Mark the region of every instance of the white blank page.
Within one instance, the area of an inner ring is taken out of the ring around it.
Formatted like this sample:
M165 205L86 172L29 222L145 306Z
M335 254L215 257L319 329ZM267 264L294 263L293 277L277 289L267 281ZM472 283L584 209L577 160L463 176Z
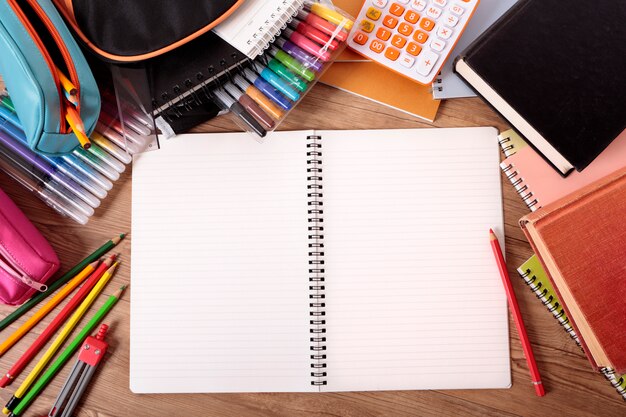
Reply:
M137 156L133 165L133 191L130 379L131 389L136 393L265 391L311 391L309 326L306 153L306 132L275 134L263 144L256 143L249 134L182 135L165 142L162 149Z
M488 232L490 228L502 233L503 225L497 133L493 128L431 129L347 132L318 132L322 137L323 162L328 378L327 391L360 390L502 388L510 386L510 373L506 298L490 246Z

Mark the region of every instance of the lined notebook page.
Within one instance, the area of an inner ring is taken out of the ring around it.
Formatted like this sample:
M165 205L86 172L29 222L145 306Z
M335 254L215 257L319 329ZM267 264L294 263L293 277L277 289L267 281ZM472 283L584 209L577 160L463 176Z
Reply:
M263 144L256 143L248 134L182 135L164 142L162 150L137 155L133 165L133 187L130 382L133 392L310 391L308 264L306 172L306 132L275 134Z
M327 309L328 383L324 391L361 390L487 388L510 387L509 349L506 299L488 239L489 228L502 232L503 226L497 133L493 128L431 129L350 132L322 131L324 190L325 258Z

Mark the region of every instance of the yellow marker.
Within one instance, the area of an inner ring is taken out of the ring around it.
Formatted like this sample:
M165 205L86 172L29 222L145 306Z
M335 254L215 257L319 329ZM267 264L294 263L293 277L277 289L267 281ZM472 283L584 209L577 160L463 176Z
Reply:
M17 390L7 405L13 403L13 409L19 403L19 399L23 398L27 391L55 354L62 345L95 300L112 277L119 262L115 262L102 276L94 287L80 305L60 332L59 334ZM2 411L4 414L8 414L12 411L5 407Z
M66 119L75 134L81 145L85 149L90 149L91 145L90 139L86 136L84 125L76 109L70 106L66 106Z
M52 310L68 295L92 273L96 268L98 261L96 261L88 265L77 275L70 281L53 297L30 318L3 342L0 346L0 355L2 355L18 341L31 329Z
M310 5L311 9L311 12L324 19L349 31L353 25L353 21L347 18L336 11L329 8L318 3L314 3Z
M63 74L61 70L57 68L57 72L61 85L66 92L70 95L74 96L77 94L78 90L74 84Z

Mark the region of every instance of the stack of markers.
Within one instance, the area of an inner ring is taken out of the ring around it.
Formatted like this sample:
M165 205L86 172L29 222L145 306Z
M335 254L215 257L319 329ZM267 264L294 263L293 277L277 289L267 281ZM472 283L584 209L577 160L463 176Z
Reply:
M343 49L353 22L345 13L318 3L311 3L306 5L281 33L264 54L253 61L250 67L231 77L228 82L213 90L212 95L218 105L236 115L245 129L264 137L268 131L274 130L286 115L308 91L328 64L332 62Z
M91 136L89 141L77 148L70 154L54 157L40 154L29 149L26 138L8 95L0 95L0 169L31 191L35 193L48 205L57 211L81 224L86 224L100 203L106 196L132 159L132 154L142 151L152 139L153 131L150 119L137 112L124 115L124 127L118 119L116 105L110 102L115 99L105 95L109 101L103 102L102 111L96 130Z

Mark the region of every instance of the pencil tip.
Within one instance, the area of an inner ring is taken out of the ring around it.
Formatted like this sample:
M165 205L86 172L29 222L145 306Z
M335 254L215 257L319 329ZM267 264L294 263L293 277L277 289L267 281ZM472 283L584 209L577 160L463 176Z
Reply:
M493 230L491 229L489 229L490 240L497 240L497 238Z

